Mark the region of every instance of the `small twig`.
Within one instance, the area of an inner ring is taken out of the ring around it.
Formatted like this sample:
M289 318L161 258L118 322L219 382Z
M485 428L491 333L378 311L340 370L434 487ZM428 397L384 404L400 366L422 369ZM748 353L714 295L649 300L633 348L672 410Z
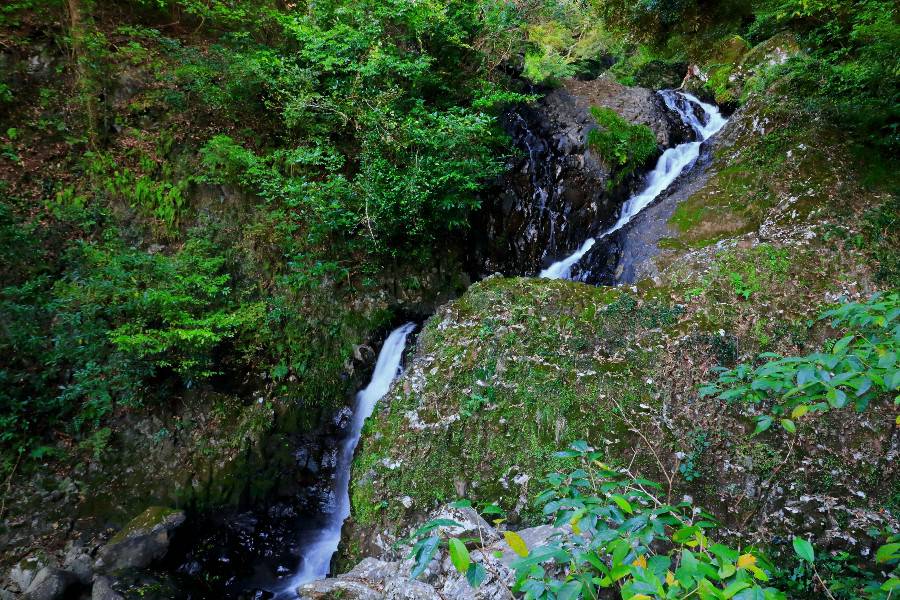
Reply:
M828 587L822 579L819 574L814 564L813 565L814 577L818 582L821 586L830 600L836 600L834 596L831 593Z
M628 426L630 431L638 434L645 443L655 458L660 468L663 475L666 479L668 484L667 497L667 503L671 502L672 489L674 484L675 472L670 474L653 446L648 439L631 421L626 415L621 405L614 399L611 400L619 410L622 418Z
M5 506L6 500L11 489L12 480L14 475L21 460L23 454L24 453L20 451L16 461L8 477L6 483L6 488L4 492L2 500L0 500L0 519L2 519L5 511Z

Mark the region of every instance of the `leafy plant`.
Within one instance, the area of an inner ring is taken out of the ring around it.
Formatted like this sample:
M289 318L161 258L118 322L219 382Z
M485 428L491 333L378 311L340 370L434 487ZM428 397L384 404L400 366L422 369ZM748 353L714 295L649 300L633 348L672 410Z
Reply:
M619 170L615 180L620 181L646 163L658 150L655 135L650 128L642 124L635 125L626 121L610 108L591 107L591 112L600 127L589 132L588 143L601 155L602 159Z
M900 293L874 295L868 302L848 302L821 315L820 320L830 320L831 327L843 329L846 335L835 341L829 350L798 357L785 357L772 353L764 353L759 356L766 362L757 367L744 363L732 369L720 369L718 380L700 387L701 396L714 395L725 401L742 401L757 404L765 402L770 406L769 414L759 415L755 433L766 431L777 418L785 430L792 433L796 430L796 421L811 413L822 413L852 404L859 411L864 410L873 400L900 389L900 371L897 366L900 349ZM893 402L900 403L900 395Z

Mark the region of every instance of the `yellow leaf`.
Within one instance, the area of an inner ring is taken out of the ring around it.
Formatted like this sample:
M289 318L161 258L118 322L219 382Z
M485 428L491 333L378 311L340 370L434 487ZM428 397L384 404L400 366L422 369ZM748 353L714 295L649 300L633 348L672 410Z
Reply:
M639 556L633 561L632 565L637 567L646 568L647 568L647 562L646 558L642 555L640 556Z
M808 405L801 404L801 405L796 406L793 410L791 414L791 419L798 419L807 413L809 409Z
M675 587L678 586L678 582L671 571L667 571L665 579L666 583L671 587Z
M751 554L743 554L738 558L737 563L737 567L747 569L755 566L756 562L756 557Z
M635 595L630 597L629 600L652 600L651 597L644 594L637 594Z
M529 550L524 540L517 533L510 531L504 532L504 537L507 543L515 553L523 557L527 557L529 554Z

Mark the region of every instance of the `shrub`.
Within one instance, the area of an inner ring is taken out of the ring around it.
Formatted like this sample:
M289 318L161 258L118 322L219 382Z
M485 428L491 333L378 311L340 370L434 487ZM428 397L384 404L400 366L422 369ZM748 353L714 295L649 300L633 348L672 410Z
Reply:
M601 155L602 159L617 170L617 181L620 181L641 167L658 152L656 136L648 126L642 124L634 125L621 118L614 110L607 108L592 107L591 112L600 128L591 130L588 135L588 144Z
M766 431L777 418L784 429L792 433L796 430L796 421L808 413L820 413L852 404L858 411L864 410L872 401L900 389L900 371L897 366L900 349L900 294L874 295L868 302L849 302L823 313L819 319L829 320L832 327L843 329L846 335L830 344L830 349L800 357L785 357L772 353L764 353L759 356L765 361L758 367L743 363L732 369L720 369L718 380L701 387L701 396L715 395L725 401L740 401L758 404L766 402L770 413L758 416L756 432ZM900 395L893 400L900 405Z

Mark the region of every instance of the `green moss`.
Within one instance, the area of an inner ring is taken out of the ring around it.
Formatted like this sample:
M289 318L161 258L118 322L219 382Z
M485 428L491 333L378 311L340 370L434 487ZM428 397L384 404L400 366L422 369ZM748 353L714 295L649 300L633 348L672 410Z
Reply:
M661 292L642 299L618 290L602 289L564 281L492 278L475 285L443 314L435 315L419 338L420 356L427 356L427 363L409 377L422 383L408 392L399 392L372 424L356 461L353 489L354 513L359 523L399 522L405 511L398 498L412 497L415 512L464 495L474 500L497 501L506 509L517 508L524 519L535 518L529 500L540 490L535 482L549 469L564 466L553 454L575 439L585 439L606 450L612 463L624 459L634 443L627 423L618 412L620 406L631 413L646 414L644 407L659 404L646 380L653 373L654 356L642 346L676 324L682 311ZM393 469L385 466L377 456L401 463Z
M167 519L171 516L178 513L179 511L167 507L157 506L153 506L148 508L142 513L136 517L126 525L110 540L109 544L115 544L123 541L132 535L141 532L150 532L157 526L164 524Z

